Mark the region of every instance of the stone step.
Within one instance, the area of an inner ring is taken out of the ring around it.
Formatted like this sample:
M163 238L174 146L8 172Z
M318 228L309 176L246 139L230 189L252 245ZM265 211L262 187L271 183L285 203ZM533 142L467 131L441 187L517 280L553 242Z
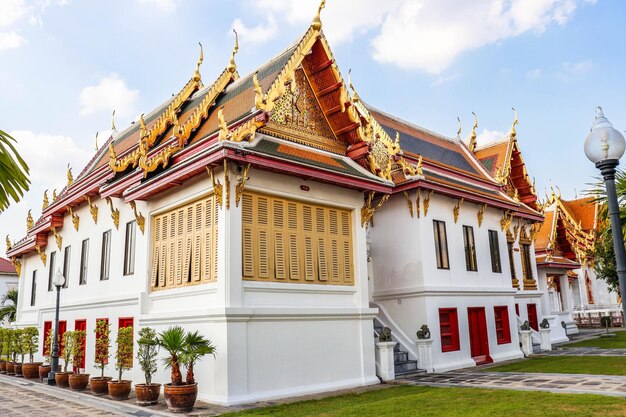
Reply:
M398 352L394 352L394 363L398 362L399 361L407 361L408 359L408 352L404 351L400 351Z
M417 361L413 360L409 360L405 361L399 361L394 363L394 369L396 374L401 374L409 372L415 371L418 369L417 365Z
M419 369L403 372L398 373L397 371L395 374L396 379L409 379L415 377L419 375L427 374L426 370L417 368Z

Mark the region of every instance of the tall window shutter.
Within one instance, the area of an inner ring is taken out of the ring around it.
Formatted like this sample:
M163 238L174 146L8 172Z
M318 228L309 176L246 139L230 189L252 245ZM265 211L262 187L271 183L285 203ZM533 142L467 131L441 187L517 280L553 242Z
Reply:
M194 221L194 231L193 229L194 237L193 236L194 244L194 250L192 258L193 265L192 272L192 281L196 282L201 280L201 262L203 253L202 236L202 214L203 216L202 208L203 204L200 202L195 204Z
M253 231L252 227L253 223L253 196L244 193L242 203L242 221L243 225L242 232L242 245L243 249L242 258L242 268L244 277L253 278L254 276L254 266L253 243Z
M166 284L166 279L167 271L166 273L167 255L167 239L168 219L167 215L162 217L161 239L162 239L160 247L161 251L160 263L159 270L159 286L163 288Z
M314 281L316 277L314 246L313 239L314 241L313 226L313 212L312 207L305 205L303 207L303 225L304 235L303 239L304 243L304 273L306 281Z
M275 199L273 202L273 220L274 232L273 236L274 246L274 265L275 277L276 279L283 280L287 278L287 273L285 239L285 218L284 201Z
M287 212L288 219L287 223L288 227L288 242L289 246L288 250L289 262L289 278L292 280L298 280L302 279L301 268L300 266L301 262L301 254L298 235L298 207L296 203L290 202L288 205L288 214Z
M218 253L219 245L218 241L219 233L219 212L215 197L214 195L212 198L213 214L214 212L212 228L213 232L213 250L212 254L213 274L212 279L217 281L218 275Z
M269 264L268 231L264 229L259 229L258 234L258 239L257 239L259 251L258 252L258 278L269 278L270 272Z
M211 196L205 202L204 231L203 237L205 250L204 255L204 269L203 280L208 281L212 279L213 264L212 260L213 250L213 241L212 230L214 211Z

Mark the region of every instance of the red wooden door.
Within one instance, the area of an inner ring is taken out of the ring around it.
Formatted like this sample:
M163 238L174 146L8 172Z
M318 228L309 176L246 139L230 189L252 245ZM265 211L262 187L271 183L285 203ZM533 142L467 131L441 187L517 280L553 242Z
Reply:
M527 304L527 307L528 319L530 327L536 331L538 331L538 321L536 304Z
M468 319L471 355L477 364L489 363L493 362L489 354L489 346L485 311L485 307L473 307L468 309Z
M50 321L46 321L44 322L43 335L43 340L44 342L42 343L43 349L43 354L44 356L49 354L49 350L51 349L51 346L47 346L46 343L47 342L49 333L54 330L52 330L52 322Z
M66 321L62 320L64 321L59 321L58 326L59 347L58 354L59 352L59 357L61 357L64 349L65 344L64 339L64 333L65 335L67 329L67 325Z
M86 320L82 319L84 320L76 320L75 323L75 330L82 331L86 331ZM85 368L86 343L86 336L83 342L83 346L81 347L82 355L81 361L80 368ZM75 364L73 368L76 368Z

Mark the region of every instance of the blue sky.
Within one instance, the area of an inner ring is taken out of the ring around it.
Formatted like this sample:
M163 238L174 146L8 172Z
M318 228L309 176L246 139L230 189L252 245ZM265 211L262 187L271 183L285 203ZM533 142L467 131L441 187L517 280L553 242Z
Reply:
M626 128L626 3L616 0L391 0L330 0L322 13L323 26L344 77L351 67L352 79L363 99L375 107L443 134L454 137L457 128L456 117L462 117L465 138L472 124L471 111L478 113L481 140L491 140L507 132L513 119L512 106L519 111L518 137L530 176L535 177L540 195L552 180L567 198L585 189L597 171L585 158L582 144L593 120L595 106L602 105L606 115L621 132ZM204 47L203 80L208 84L226 66L233 43L232 27L239 28L241 48L236 58L240 74L247 74L293 43L307 28L319 2L315 0L243 0L239 1L161 0L119 0L97 1L59 0L1 0L0 9L0 129L13 133L33 171L33 186L25 201L0 214L0 233L9 233L13 239L23 236L26 210L31 207L36 217L40 212L43 189L63 186L67 162L77 175L93 152L95 132L100 131L100 143L107 139L111 109L117 109L117 130L121 130L141 112L148 112L181 88L193 73L200 41Z

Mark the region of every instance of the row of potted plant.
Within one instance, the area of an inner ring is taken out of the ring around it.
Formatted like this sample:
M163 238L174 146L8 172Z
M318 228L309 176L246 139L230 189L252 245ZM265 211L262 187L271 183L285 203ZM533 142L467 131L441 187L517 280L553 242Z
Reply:
M188 332L179 326L174 326L159 334L150 327L142 328L139 332L137 359L145 377L145 383L135 384L135 391L138 405L152 405L158 402L161 384L152 382L152 377L158 368L157 356L161 347L168 353L163 362L171 371L171 383L164 384L164 396L169 409L175 412L188 412L192 409L197 397L197 384L194 377L194 365L203 357L209 354L215 354L215 348L212 343L198 332ZM110 339L110 326L107 320L97 320L95 329L96 339L95 365L101 375L89 378L89 374L80 374L80 367L84 353L82 348L85 342L86 331L67 331L59 341L61 357L64 363L62 371L58 370L55 374L56 385L60 387L68 387L73 390L85 390L88 385L93 393L97 395L109 394L113 399L120 400L128 399L131 389L132 381L123 379L123 371L132 369L133 351L133 327L119 328L116 340L115 368L118 372L118 379L114 381L111 377L103 375L109 361ZM46 364L32 361L38 346L38 332L36 328L13 329L0 329L0 373L23 376L27 378L45 378L50 369L53 333L49 332L45 339ZM31 362L22 366L26 354L28 354ZM181 371L183 365L187 371L184 381ZM70 364L74 364L74 372L67 372ZM21 367L20 374L15 373L18 365ZM20 363L16 362L19 355L22 359ZM25 370L30 365L28 376Z

